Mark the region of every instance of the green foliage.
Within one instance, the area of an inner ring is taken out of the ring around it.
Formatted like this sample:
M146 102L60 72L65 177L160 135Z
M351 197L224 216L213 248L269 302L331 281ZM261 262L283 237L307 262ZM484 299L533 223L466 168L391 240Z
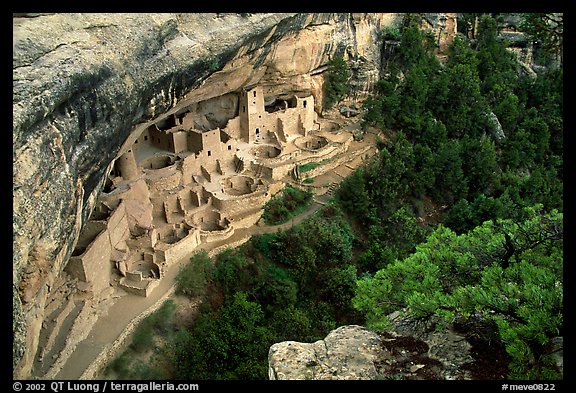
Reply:
M412 192L416 197L420 197L429 193L433 188L436 181L436 175L441 176L441 174L437 173L434 167L435 155L431 147L424 144L416 144L413 149L414 153L414 169L411 175L412 181Z
M276 333L278 341L286 341L313 342L318 340L318 335L314 333L314 326L316 323L305 309L296 307L293 303L286 306L280 307L271 315L270 325Z
M280 195L273 198L266 203L264 207L264 211L262 217L267 224L274 225L285 223L293 217L304 211L311 204L313 193L310 191L304 190L287 185L282 191Z
M302 172L306 172L311 170L319 166L321 164L314 162L306 164L304 164L299 166L299 171Z
M380 36L382 40L400 40L401 38L401 34L400 30L396 27L390 26L386 26L380 31Z
M199 320L194 329L194 334L183 332L178 334L172 346L172 354L176 367L176 379L212 379L216 380L243 379L267 379L267 361L268 349L274 341L274 337L264 323L264 315L260 305L254 302L249 301L246 294L242 292L237 292L222 307L217 318L206 316Z
M448 70L449 78L449 91L447 99L447 106L452 109L446 113L446 118L442 120L448 129L448 137L461 138L465 133L475 137L479 137L482 131L483 117L482 113L486 112L486 104L480 90L480 79L477 71L475 67L469 64L456 64Z
M403 310L414 318L427 318L433 315L442 316L449 323L457 319L479 318L496 322L499 336L511 357L510 378L541 378L555 373L546 362L546 346L554 336L561 335L563 323L562 257L562 214L555 211L544 213L541 204L525 210L526 219L522 221L506 220L487 221L466 234L459 235L440 225L413 254L402 260L397 260L374 274L358 279L353 305L365 314L369 328L382 329L389 325L387 317L391 312Z
M397 114L400 108L400 95L396 88L398 84L398 77L392 76L377 82L376 87L379 94L375 97L368 97L363 104L365 113L362 120L362 127L373 126L380 128L390 128L396 125Z
M464 173L461 152L461 144L456 140L450 139L441 145L437 154L433 165L436 172L434 189L431 192L435 199L443 203L453 204L456 201L466 196L468 192L468 184Z
M458 35L454 40L445 66L440 68L433 62L426 59L432 55L426 34L418 30L418 16L408 16L402 32L401 56L391 66L390 75L377 84L377 94L364 102L365 114L363 125L396 129L396 135L402 134L413 144L413 148L399 147L406 153L397 155L390 142L382 145L379 164L370 163L360 176L356 175L348 184L343 184L339 201L348 212L367 226L377 222L379 217L392 211L412 196L418 198L429 196L438 204L452 204L463 198L472 201L482 194L495 198L506 197L521 207L540 202L551 208L561 208L563 133L563 88L562 69L554 68L541 72L534 81L517 74L517 63L499 34L497 19L491 15L471 14L463 18L469 21L480 18L475 42ZM502 125L506 139L497 146L490 141L486 113L494 112ZM398 76L400 70L404 75L402 81Z
M218 70L220 67L220 58L217 56L214 55L210 57L207 64L208 69L210 72L214 72Z
M563 70L552 68L540 73L536 79L528 83L522 84L522 89L517 93L525 97L527 109L535 108L547 126L550 134L550 153L561 157L563 152Z
M471 34L473 30L476 18L481 15L477 13L459 13L457 20L457 26L458 32L465 35L467 37L472 39Z
M478 54L471 46L469 40L465 40L460 36L456 36L453 42L449 48L449 54L446 65L448 70L452 69L457 65L463 65L469 68L476 70L478 67L479 62L478 58Z
M468 185L468 194L473 198L481 194L488 192L489 188L496 182L497 160L497 154L494 142L488 138L477 139L475 138L466 137L461 140L460 144L462 147L462 169Z
M466 38L456 37L445 67L440 68L417 57L425 57L427 41L417 29L413 19L408 20L403 31L398 66L405 76L402 81L392 78L381 83L382 88L365 103L365 124L396 129L397 139L380 144L381 156L341 184L337 200L349 214L366 227L356 263L364 275L358 280L353 305L364 313L369 325L375 328L385 328L388 322L384 316L391 312L402 310L415 318L426 318L435 314L449 322L476 318L479 314L491 325L511 356L510 377L543 378L556 375L545 348L550 338L561 329L561 265L561 249L554 209L562 209L562 69L553 69L540 73L534 81L518 76L515 60L499 37L497 20L488 15L482 15L473 46ZM435 202L451 207L444 217L447 227L440 225L420 244L423 234L410 229L419 227L408 210L398 210L405 202L430 195ZM529 315L534 315L534 321L526 319L520 306L524 300L536 309L536 302L527 301L533 295L523 290L513 294L498 294L506 289L504 285L489 284L499 268L508 286L531 287L548 304ZM497 146L489 137L485 114L493 111L499 119L507 138ZM523 275L547 277L538 286ZM385 113L383 103L403 103Z
M246 245L235 250L225 250L215 258L215 268L210 279L215 285L210 288L219 294L220 301L202 305L192 330L181 330L170 335L167 351L175 379L265 379L267 374L267 353L272 343L284 340L315 341L322 338L339 323L358 323L358 313L351 308L351 299L354 293L356 270L351 264L354 237L351 228L337 207L328 206L317 215L307 219L291 230L254 236Z
M419 133L422 128L422 118L425 111L425 107L428 97L429 86L427 82L427 76L423 67L412 66L406 75L403 83L401 87L402 105L400 105L397 116L397 125L400 129L409 130L415 133Z
M337 324L336 320L334 307L327 302L323 301L310 301L302 303L302 309L308 310L309 318L315 322L310 336L312 338L309 342L314 342L325 338L327 333L337 328ZM349 323L348 321L343 323Z
M393 210L405 199L409 192L410 181L409 175L414 164L414 159L412 146L408 143L403 133L397 133L397 139L391 146L382 148L379 155L379 159L372 165L367 166L365 174L365 180L367 189L371 200L380 215ZM386 176L381 175L386 172Z
M226 299L232 297L236 292L245 290L245 289L254 287L262 274L258 265L244 254L241 250L226 249L216 257L216 270L214 271L213 278L216 283L218 283Z
M478 73L481 80L481 89L484 96L488 98L488 102L493 105L500 100L500 95L510 90L514 87L517 78L516 69L516 61L514 55L506 49L507 45L499 36L499 32L496 20L492 17L488 15L483 15L480 19L478 29L477 45L478 61Z
M489 220L494 220L498 218L506 216L507 204L506 199L487 197L483 194L479 194L471 203L466 199L461 199L450 208L445 218L444 224L457 233L460 234L467 232Z
M142 352L150 348L154 344L153 339L154 333L161 332L166 332L172 322L171 319L174 313L176 306L173 300L170 299L165 301L159 309L144 319L135 330L132 337L132 342L129 347L138 352Z
M432 71L439 68L439 62L433 54L433 50L435 47L435 41L432 33L420 29L416 21L408 21L402 30L401 39L399 47L399 62L405 69L409 69L413 67L424 67Z
M548 126L536 108L530 108L525 115L523 120L518 126L514 133L512 133L505 143L505 150L502 156L505 165L511 169L531 169L532 165L540 163L545 159L546 153L549 149L550 134Z
M176 285L176 293L185 295L191 297L204 296L206 293L207 287L210 282L213 270L214 270L214 264L206 251L202 250L202 251L197 252L190 258L190 262L182 267L175 279Z
M117 357L108 364L105 370L105 374L108 375L112 372L115 372L117 375L122 376L128 375L130 372L130 367L131 360L127 352L123 352L120 356Z
M273 233L264 233L259 235L253 235L251 239L251 243L257 250L261 252L266 259L271 259L271 253L270 248L271 242L275 241L277 235Z
M324 84L324 107L327 109L331 109L335 104L343 99L349 90L348 83L350 76L347 64L342 56L336 56L328 62Z
M493 110L499 120L505 135L509 135L513 133L517 125L520 115L520 104L518 96L511 91L507 91L501 95L501 99L497 102L493 108Z
M290 267L301 274L316 266L316 261L324 265L332 262L341 263L349 261L352 255L352 244L354 237L353 233L349 225L338 212L309 218L296 227L278 234L270 245L271 257L282 265Z
M342 181L336 191L336 197L345 211L365 225L373 223L371 219L372 203L367 189L364 177L364 169L360 167Z
M356 267L349 264L341 267L331 268L321 271L318 278L319 288L319 293L320 297L332 305L343 311L350 307L352 298L354 294L356 275Z
M522 15L522 21L519 27L524 32L541 48L545 55L551 56L552 55L560 57L561 65L563 54L563 13L526 13Z
M266 306L264 308L272 313L287 306L296 304L298 292L298 287L293 277L288 270L274 264L269 264L263 283L266 283L260 286L256 296L260 303Z
M114 372L113 378L119 380L164 380L169 379L169 376L162 366L161 361L158 356L151 356L150 360L146 362L133 356L133 354L129 352L124 352L110 363L105 370L105 375L111 376Z

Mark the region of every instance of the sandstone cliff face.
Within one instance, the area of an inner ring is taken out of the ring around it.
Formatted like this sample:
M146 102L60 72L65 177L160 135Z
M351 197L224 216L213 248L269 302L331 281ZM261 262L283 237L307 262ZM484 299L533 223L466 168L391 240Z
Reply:
M87 221L113 161L132 143L136 132L156 120L194 102L202 101L257 84L261 85L268 97L294 92L311 92L316 96L317 112L321 112L323 72L329 59L338 52L358 64L351 83L353 96L362 97L379 78L381 53L377 33L386 25L399 25L403 16L396 14L254 14L249 16L206 14L36 14L23 17L16 15L13 19L13 370L15 378L29 377L49 296L59 290L56 285L74 248L83 225Z

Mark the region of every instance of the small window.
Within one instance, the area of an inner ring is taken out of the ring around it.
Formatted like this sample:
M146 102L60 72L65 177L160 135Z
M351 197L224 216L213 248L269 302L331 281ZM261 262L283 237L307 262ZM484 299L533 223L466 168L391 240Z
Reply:
M256 97L256 91L253 91L253 96Z
M255 135L259 135L260 131L259 128L256 128L255 133L257 134Z
M232 149L231 145L228 145L228 150L231 150Z
M146 141L148 140L148 136L145 135L144 138L145 142Z
M208 156L211 156L211 151L209 151L207 152Z
M306 108L306 105L307 103L305 99L303 102L303 107Z
M243 113L245 113L246 109L244 105L242 108Z
M135 140L135 144L139 143L138 142L138 140L139 139Z

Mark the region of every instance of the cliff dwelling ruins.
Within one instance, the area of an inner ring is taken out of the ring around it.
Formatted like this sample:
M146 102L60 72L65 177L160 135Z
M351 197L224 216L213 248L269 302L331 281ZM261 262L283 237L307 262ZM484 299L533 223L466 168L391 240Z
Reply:
M280 228L262 225L263 206L288 184L314 190L315 209L327 200L337 184L376 151L376 130L360 133L358 105L373 88L384 68L380 34L384 26L399 26L405 14L333 14L63 14L27 14L14 18L14 119L13 136L14 151L13 356L14 377L77 379L93 377L94 368L123 340L141 316L152 311L157 299L170 293L178 265L200 249L215 253L226 247L234 247L260 231L276 231ZM352 73L349 99L331 113L322 106L324 75L330 58L341 51L348 56ZM438 19L442 32L450 30L442 15L430 18L432 25ZM349 105L350 112L341 112L342 105Z
M314 109L314 95L295 94L264 97L262 86L254 86L239 93L230 93L193 104L149 126L129 144L114 162L96 206L80 237L66 268L67 273L78 279L78 290L96 293L111 285L120 287L128 293L147 296L162 278L166 267L192 254L201 244L229 238L239 228L246 228L258 223L266 202L289 182L302 183L298 167L304 164L326 162L336 163L361 157L368 149L349 149L354 134L318 116ZM335 166L318 165L315 176Z

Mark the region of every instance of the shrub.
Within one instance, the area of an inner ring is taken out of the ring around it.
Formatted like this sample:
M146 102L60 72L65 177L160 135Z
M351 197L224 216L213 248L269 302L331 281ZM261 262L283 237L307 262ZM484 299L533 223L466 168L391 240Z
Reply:
M280 196L272 199L266 203L262 217L267 224L276 225L284 223L294 216L300 213L306 209L312 200L312 192L303 190L289 186L285 187Z
M205 295L208 284L210 281L214 268L214 264L206 251L202 250L192 256L189 263L182 267L176 278L176 293L185 295L190 297L203 296Z
M324 99L324 104L327 109L331 109L334 104L342 100L348 92L348 80L350 76L347 64L341 56L337 56L328 63L324 85L325 94Z

